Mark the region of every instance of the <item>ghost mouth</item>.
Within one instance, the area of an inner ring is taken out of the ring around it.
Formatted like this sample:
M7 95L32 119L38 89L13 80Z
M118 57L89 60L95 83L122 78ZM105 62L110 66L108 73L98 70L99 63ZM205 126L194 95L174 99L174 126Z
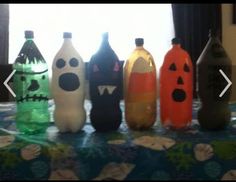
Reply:
M66 73L62 74L59 78L59 84L60 88L66 91L73 91L77 90L80 86L80 84L79 77L74 73Z
M174 101L179 102L183 102L186 98L186 92L182 89L175 89L172 93L172 97Z
M32 102L41 101L48 101L49 98L47 96L43 96L42 94L39 95L35 94L30 96L28 93L25 97L22 96L17 100L18 104L19 102L28 101L34 101Z
M116 88L116 86L108 85L100 85L99 87L98 85L98 90L100 95L104 95L105 93L105 91L110 95L113 93Z

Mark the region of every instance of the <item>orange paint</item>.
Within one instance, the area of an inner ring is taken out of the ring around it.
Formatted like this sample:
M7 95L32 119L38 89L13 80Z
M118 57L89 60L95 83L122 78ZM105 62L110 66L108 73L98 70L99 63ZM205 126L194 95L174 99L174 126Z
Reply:
M174 42L171 50L169 50L165 56L163 64L160 69L160 115L161 121L164 127L176 129L184 128L188 126L191 122L192 118L192 108L193 76L193 68L191 59L187 52L181 48L180 44Z
M132 74L131 72L129 83L128 91L131 93L138 93L153 92L154 89L155 91L156 83L156 77L155 72L141 73L133 72Z
M128 126L132 129L137 130L141 130L148 129L152 127L156 120L157 111L156 104L157 93L156 74L156 70L154 61L152 55L148 51L143 48L143 43L141 39L138 39L136 43L136 48L133 52L130 57L126 62L124 68L124 90L125 112L125 119Z

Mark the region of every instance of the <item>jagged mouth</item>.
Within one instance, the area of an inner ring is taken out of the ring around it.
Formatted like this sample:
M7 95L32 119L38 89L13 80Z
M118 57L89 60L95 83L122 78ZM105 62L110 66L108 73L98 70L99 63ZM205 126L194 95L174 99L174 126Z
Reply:
M116 86L108 85L100 85L99 84L98 89L100 95L104 95L104 94L106 90L109 95L111 95L114 91L116 88Z
M35 102L36 101L48 101L48 97L46 96L41 95L43 94L37 95L35 94L31 96L27 94L25 97L21 96L17 101L18 102L31 101Z

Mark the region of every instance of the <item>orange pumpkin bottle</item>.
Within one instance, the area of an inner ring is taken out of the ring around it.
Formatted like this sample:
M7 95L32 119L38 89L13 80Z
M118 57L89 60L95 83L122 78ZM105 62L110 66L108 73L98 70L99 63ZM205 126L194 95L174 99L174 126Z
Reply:
M153 126L156 120L156 101L157 97L156 74L156 69L154 61L152 55L143 47L144 41L142 38L136 38L135 41L136 47L129 58L125 63L124 70L124 90L125 112L125 119L128 126L132 129L137 130L141 130L148 129Z
M164 61L160 69L160 117L162 125L167 128L176 129L182 129L187 127L191 124L192 116L192 111L193 89L193 68L191 59L189 55L185 50L181 48L180 41L177 37L172 40L172 48L165 54Z

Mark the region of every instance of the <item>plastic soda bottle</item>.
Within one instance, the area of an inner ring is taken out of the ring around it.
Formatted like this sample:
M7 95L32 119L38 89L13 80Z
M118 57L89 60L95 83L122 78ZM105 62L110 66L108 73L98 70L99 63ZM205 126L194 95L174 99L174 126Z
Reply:
M231 79L232 69L232 65L231 61L218 38L217 33L215 30L209 32L209 39L197 62L197 86L198 94L200 98L201 102L201 106L198 112L198 120L202 128L208 130L217 130L224 129L228 125L231 120L231 112L229 108L229 103L231 91L231 85L223 94L223 90L224 90L228 84L222 73L230 79Z
M60 132L72 132L74 133L82 129L85 123L86 118L86 114L84 106L85 94L85 66L83 61L81 57L77 51L74 47L72 41L72 32L64 32L63 35L64 41L60 49L55 56L52 66L52 80L51 84L52 94L54 101L55 105L54 116L54 121Z
M48 109L49 88L48 69L47 63L41 54L39 50L34 42L34 31L25 31L25 42L13 65L13 69L16 70L13 80L13 88L16 95L17 108L16 119L16 125L19 131L24 134L34 134L44 132L48 126L50 119L50 115Z
M119 60L116 54L111 47L109 43L108 36L108 32L104 33L102 38L102 42L99 49L91 58L89 65L89 86L90 96L92 107L90 113L90 119L93 127L98 131L104 132L118 129L121 123L122 119L122 113L120 107L120 102L122 91L122 68Z
M156 101L157 97L157 90L156 69L154 60L152 56L143 46L144 42L144 38L136 38L135 41L136 47L132 53L129 58L125 63L124 68L124 87L125 119L127 124L131 129L138 130L142 130L151 128L154 124L156 120L157 112L157 105Z
M181 48L180 39L176 38L172 38L172 48L165 54L164 61L160 69L160 117L162 125L167 128L176 129L182 129L187 128L191 124L192 116L192 111L193 89L193 69L192 62L189 55L185 50Z

